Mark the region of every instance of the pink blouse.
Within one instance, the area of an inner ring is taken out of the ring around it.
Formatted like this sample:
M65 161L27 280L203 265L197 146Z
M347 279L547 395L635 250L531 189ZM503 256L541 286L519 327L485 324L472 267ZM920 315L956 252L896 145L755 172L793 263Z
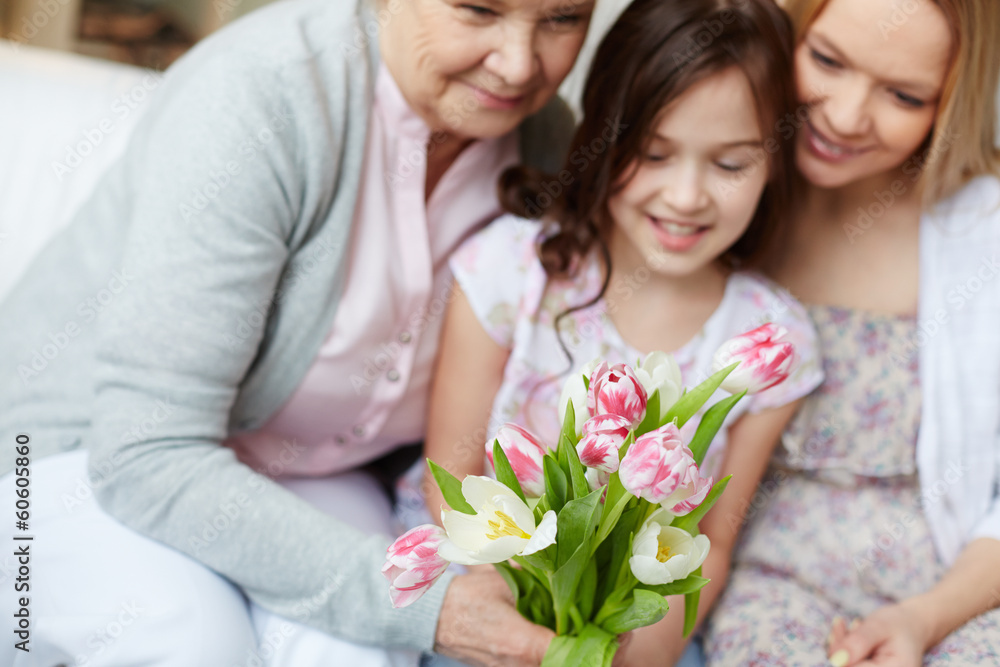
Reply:
M469 144L444 174L426 204L424 199L426 159L431 132L427 126L409 107L384 63L378 74L358 203L355 211L345 287L333 326L303 381L285 405L258 430L234 434L225 441L244 462L273 476L322 476L356 467L405 444L422 440L425 430L427 402L443 314L451 294L450 253L473 231L501 213L495 189L501 171L519 161L517 133Z

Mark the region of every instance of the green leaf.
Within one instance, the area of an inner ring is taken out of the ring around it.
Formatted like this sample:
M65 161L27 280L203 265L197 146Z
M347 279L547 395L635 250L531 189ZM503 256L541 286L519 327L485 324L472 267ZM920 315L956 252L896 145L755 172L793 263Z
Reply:
M579 608L581 614L585 619L589 619L592 615L594 609L594 605L598 576L598 572L597 561L593 558L588 560L587 565L582 575L578 589L577 607Z
M651 431L655 430L661 426L660 421L660 402L659 389L656 389L651 396L648 397L645 416L635 430L636 436L640 436Z
M494 563L494 566L503 579L505 580L512 592L515 602L520 599L522 589L519 580L522 573L505 562Z
M624 492L613 505L610 499L610 494L603 507L603 512L597 538L598 544L602 543L614 529L627 503L634 497L630 494Z
M578 636L556 636L551 642L540 667L611 667L618 646L617 637L592 624L587 624Z
M635 441L635 435L634 431L630 431L628 436L620 447L619 450L619 461L623 460L626 455L629 448Z
M476 514L476 511L465 499L461 489L461 482L452 474L440 466L427 458L428 465L443 495L445 501L451 509L459 512L472 515Z
M688 531L692 535L698 535L698 525L700 521L717 501L724 491L732 475L729 475L715 484L709 492L700 506L690 513L682 517L678 517L672 522L672 526Z
M615 527L611 532L609 538L606 542L611 545L610 559L602 574L597 596L595 600L595 606L600 609L616 587L618 576L623 567L628 567L627 562L631 554L631 538L643 513L641 508L636 507L624 511Z
M528 555L520 555L514 557L515 561L521 559L529 566L535 570L541 572L547 572L552 571L554 567L557 545L553 544L538 552Z
M702 418L697 430L689 445L696 462L700 466L712 441L732 408L740 399L746 395L745 391L721 400L708 409Z
M552 576L552 593L553 603L556 619L556 634L565 634L567 630L569 607L576 599L576 591L581 577L591 557L586 546L581 544L562 566L558 568Z
M608 632L616 635L653 624L663 618L669 609L669 605L664 597L654 592L637 588L633 592L631 600L622 606L621 610L613 614L605 620L601 627Z
M693 631L697 622L698 607L700 598L700 588L699 590L685 595L684 599L685 603L685 615L683 633L683 637L688 637ZM694 574L701 575L701 568L699 567Z
M639 588L653 592L664 597L676 595L684 595L695 592L699 590L709 583L711 580L692 574L684 579L672 582L667 584L655 585L640 584Z
M710 398L729 374L738 366L737 362L717 372L693 389L685 393L668 411L663 422L665 424L676 419L678 428L682 427Z
M536 526L540 523L545 513L551 509L547 498L543 495L536 503L533 512Z
M566 476L559 464L550 454L546 454L543 460L544 479L546 496L550 509L558 513L560 512L567 499L568 487Z
M513 491L522 501L527 502L520 484L504 452L497 439L494 439L493 452L494 468L497 480Z
M576 436L576 422L575 407L572 400L567 400L566 410L562 426L561 433L572 439Z
M557 526L558 566L561 567L580 546L584 547L588 550L587 558L590 558L592 540L601 512L600 497L603 489L598 489L584 497L567 502L559 513L557 519Z
M580 462L578 454L574 445L564 435L560 437L559 445L561 457L566 463L564 470L568 467L569 471L570 486L573 498L581 498L591 493L591 491L585 475L586 469L584 465Z
M530 559L537 554L534 554L530 556L516 555L511 558L514 562L521 566L522 571L530 575L541 585L548 590L549 586L548 579L548 573L552 567L549 567L544 569L537 566L536 561Z
M532 619L538 624L549 628L555 631L555 620L551 596L546 588L544 592L539 592L543 589L539 588L533 589L538 593L530 596L530 602L525 606L528 608L530 615L525 614L519 606L518 610L525 618Z

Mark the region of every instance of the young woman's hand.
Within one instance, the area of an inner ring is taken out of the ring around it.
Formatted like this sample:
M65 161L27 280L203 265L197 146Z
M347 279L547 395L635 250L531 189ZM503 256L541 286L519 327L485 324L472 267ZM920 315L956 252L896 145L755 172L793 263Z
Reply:
M867 617L854 623L848 628L841 622L835 622L829 648L830 663L839 667L921 667L927 649L930 632L923 618L914 607L905 602L882 607Z

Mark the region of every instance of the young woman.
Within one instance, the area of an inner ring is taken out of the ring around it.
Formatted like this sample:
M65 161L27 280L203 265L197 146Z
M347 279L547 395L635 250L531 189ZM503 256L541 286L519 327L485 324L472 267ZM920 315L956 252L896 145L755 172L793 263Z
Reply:
M455 298L447 312L428 425L427 456L460 475L483 473L483 450L502 421L514 421L554 445L559 428L558 403L563 381L595 357L630 364L656 350L674 353L685 383L694 384L709 373L713 354L723 342L770 319L783 328L800 356L793 375L783 383L740 402L706 459L706 475L735 475L724 497L702 525L713 545L703 570L713 580L702 596L703 614L723 587L735 538L734 519L753 493L779 435L803 397L821 382L813 328L800 305L750 268L767 255L787 193L792 153L773 128L791 109L791 26L770 0L634 0L599 46L584 90L584 118L560 173L549 175L526 169L507 173L504 180L508 216L496 220L460 248L450 262L457 281ZM681 601L658 626L637 630L621 657L634 665L672 664L683 652ZM426 484L428 506L437 511L443 501L433 484Z
M791 0L786 3L798 27L795 67L800 107L781 126L794 141L801 184L786 247L771 266L773 275L808 306L822 338L826 380L789 427L775 461L775 490L763 496L739 550L729 586L712 619L706 645L710 665L883 665L895 667L995 664L1000 654L1000 421L1000 349L996 337L1000 316L1000 158L995 147L995 97L1000 67L1000 6L993 0Z
M593 0L508 0L483 6L452 0L295 0L268 6L210 37L172 67L122 157L69 227L55 238L0 307L0 437L10 471L17 434L29 436L35 539L31 596L32 658L51 664L194 666L416 664L418 651L436 648L460 658L530 664L543 655L551 634L516 615L499 576L465 575L406 610L391 610L380 570L390 538L389 502L377 484L356 469L400 446L423 439L426 403L441 322L427 311L448 281L446 256L471 232L500 213L494 185L504 167L563 155L574 122L552 98L572 65L585 35ZM8 638L19 607L13 593L0 602ZM15 474L0 481L0 493L14 505ZM16 664L14 641L0 647L0 664Z

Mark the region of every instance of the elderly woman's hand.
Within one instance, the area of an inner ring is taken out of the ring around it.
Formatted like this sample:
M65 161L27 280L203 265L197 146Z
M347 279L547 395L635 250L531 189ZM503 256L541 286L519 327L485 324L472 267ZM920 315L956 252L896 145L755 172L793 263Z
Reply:
M532 623L520 615L513 606L513 598L507 585L495 570L490 571L474 566L468 574L458 576L452 582L446 594L438 624L435 651L443 655L471 665L491 667L540 666L554 634L550 629ZM629 632L619 637L620 650L616 654L612 667L626 666L626 649L631 642L633 633Z
M541 662L554 635L550 629L532 623L520 615L515 608L510 590L497 572L478 571L455 577L446 594L438 623L435 650L442 655L473 665L489 667L537 667Z

